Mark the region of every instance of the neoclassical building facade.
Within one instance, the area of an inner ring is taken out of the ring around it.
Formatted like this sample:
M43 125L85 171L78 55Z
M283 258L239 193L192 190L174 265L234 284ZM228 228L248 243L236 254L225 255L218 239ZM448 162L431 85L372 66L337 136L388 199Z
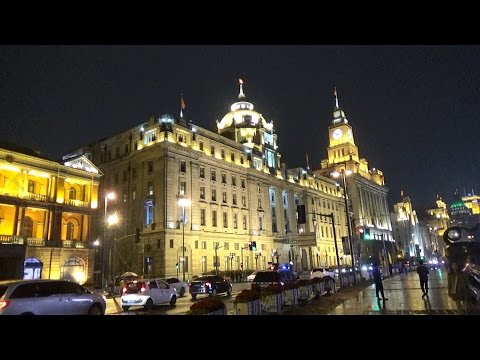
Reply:
M63 278L82 283L94 281L95 253L91 231L91 223L98 205L98 190L101 173L89 160L82 156L72 158L62 163L49 160L28 149L11 144L0 144L0 279L58 279Z
M213 270L250 270L267 268L270 263L289 264L294 271L310 270L312 266L337 264L334 239L339 240L347 234L343 194L336 186L336 181L302 168L286 169L278 148L279 139L274 129L274 124L254 109L254 105L246 100L242 82L237 100L221 120L216 122L216 133L193 124L182 115L178 119L166 114L148 121L115 136L97 141L65 157L85 155L105 174L101 181L101 200L109 191L117 194L116 200L108 200L108 213L117 212L121 221L116 227L108 229L106 243L115 244L114 257L116 275L124 271L133 271L154 276L180 276L185 273L186 278ZM104 217L99 216L95 230L99 237L105 234ZM134 234L140 228L140 243L136 243ZM340 263L348 263L346 256L340 255ZM248 249L251 242L256 243L256 249ZM106 205L100 200L100 209ZM325 218L319 214L334 215Z

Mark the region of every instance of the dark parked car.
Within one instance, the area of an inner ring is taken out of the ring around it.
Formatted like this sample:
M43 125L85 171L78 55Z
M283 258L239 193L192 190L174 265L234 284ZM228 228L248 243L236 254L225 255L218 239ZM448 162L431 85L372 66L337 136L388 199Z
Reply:
M279 269L277 270L264 270L258 271L251 285L251 289L256 290L260 290L271 285L278 285L282 286L288 283L292 283L297 281L297 279L293 272L289 270L283 269Z
M207 294L213 296L220 293L225 293L228 295L230 295L232 291L232 286L229 280L217 275L202 275L191 282L189 288L189 292L194 300L198 294Z

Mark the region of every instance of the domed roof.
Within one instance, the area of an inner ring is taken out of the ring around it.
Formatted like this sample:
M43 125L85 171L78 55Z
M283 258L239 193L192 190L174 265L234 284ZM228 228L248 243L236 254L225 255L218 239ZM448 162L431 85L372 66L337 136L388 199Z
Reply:
M217 126L219 131L226 129L233 126L239 126L241 123L241 127L249 127L256 128L260 122L260 126L268 130L273 130L273 122L267 122L263 115L253 110L254 106L251 102L244 101L245 95L243 92L243 82L241 79L239 82L240 88L239 101L232 104L229 112L224 116L220 122L217 121Z

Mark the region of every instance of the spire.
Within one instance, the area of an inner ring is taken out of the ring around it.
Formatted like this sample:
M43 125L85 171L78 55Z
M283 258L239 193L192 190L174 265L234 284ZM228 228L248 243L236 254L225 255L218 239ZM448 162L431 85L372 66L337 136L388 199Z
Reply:
M335 104L335 108L339 108L338 98L337 94L336 85L334 88Z
M310 169L309 164L308 153L306 153L306 161L307 169L309 170Z
M180 118L183 118L183 111L185 108L185 103L183 98L183 94L181 92L180 102L180 106L181 110L180 111Z
M241 79L239 79L239 85L240 89L238 97L240 99L245 98L245 95L243 91L243 80Z

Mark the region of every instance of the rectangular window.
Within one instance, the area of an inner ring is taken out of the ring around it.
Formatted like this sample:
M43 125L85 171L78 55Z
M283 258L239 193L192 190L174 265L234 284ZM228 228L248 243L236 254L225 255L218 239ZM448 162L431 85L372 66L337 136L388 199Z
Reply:
M205 249L203 250L207 249L207 242L206 241L202 241L202 249Z
M225 159L225 151L222 147L221 152L221 158L224 159Z
M246 207L246 196L244 195L242 195L242 206L245 207Z
M180 195L186 195L186 182L182 181L180 181L180 185L179 192Z
M226 205L227 201L227 194L224 190L224 192L222 192L222 203L225 203Z
M198 249L199 244L198 240L195 240L195 249Z
M200 167L200 178L205 178L205 169L204 167Z
M214 155L215 153L215 146L213 145L211 145L210 150L211 155Z
M153 223L154 215L154 207L152 202L151 200L147 202L146 201L145 206L146 213L145 224L147 224L148 225Z
M263 231L263 218L261 217L258 218L259 226L259 230L262 231Z
M28 180L28 192L30 193L34 193L35 191L35 182L32 180Z
M236 177L234 176L232 176L231 179L232 186L236 186Z
M179 134L178 137L178 141L180 142L184 142L184 138L183 134Z
M243 229L246 230L247 230L247 216L245 215L243 215Z
M216 201L216 189L212 189L212 199L210 200L215 201Z
M226 174L224 173L222 173L221 177L222 175L222 184L226 184L227 183L226 178Z
M205 209L200 209L200 218L201 216L200 223L203 227L204 226L206 225L205 214Z
M233 225L234 229L238 229L238 215L235 213L233 216Z
M150 176L153 172L153 161L148 161L148 173Z
M212 213L212 225L213 227L217 227L217 211L213 210Z
M170 248L173 248L174 246L174 240L172 239L171 238L169 242Z
M200 141L199 144L199 150L202 151L204 150L204 145L203 141Z
M215 170L211 170L211 179L212 181L216 181L216 172Z
M229 250L229 243L228 242L224 242L224 250Z
M186 162L184 161L180 161L180 171L185 173L186 171Z
M226 228L228 227L227 214L227 212L223 212L223 227Z
M231 153L231 162L235 162L235 157L234 153Z
M205 187L200 187L200 199L206 200L205 199Z
M242 155L240 158L240 162L243 166L244 162L244 158Z
M245 189L246 187L245 183L245 179L241 179L241 185L242 189Z
M234 192L232 195L232 201L233 205L237 205L237 196Z
M153 186L153 182L148 182L148 190L147 194L149 195L153 195L154 191Z

